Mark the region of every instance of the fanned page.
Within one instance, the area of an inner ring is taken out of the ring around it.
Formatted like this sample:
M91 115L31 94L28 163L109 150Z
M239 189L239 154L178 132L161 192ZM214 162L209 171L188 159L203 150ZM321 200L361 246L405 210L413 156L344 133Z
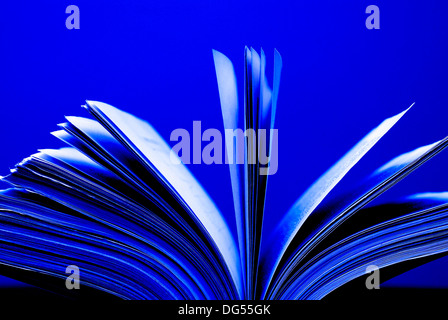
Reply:
M236 159L244 158L245 149L237 147L238 145L231 135L225 134L226 158L226 162L229 166L236 223L240 256L241 271L244 287L246 282L246 263L247 255L245 207L245 196L243 191L244 185L244 168L237 163ZM213 54L223 120L224 129L235 131L241 126L242 122L241 112L238 105L237 82L235 72L231 61L223 54L213 49Z
M43 149L20 162L2 180L11 187L0 191L0 270L13 269L15 278L33 278L45 288L69 295L63 286L52 287L50 279L67 280L66 268L75 267L82 271L82 286L124 299L322 299L361 275L372 265L381 268L424 257L432 257L448 251L448 193L422 193L382 204L380 196L448 146L448 137L392 158L388 163L375 165L368 176L356 178L356 183L347 187L340 183L348 173L406 113L410 108L383 121L363 138L301 195L277 225L267 225L264 218L280 213L265 211L265 201L269 197L268 180L278 170L278 134L275 124L282 66L280 54L274 49L271 88L266 53L246 47L244 51L243 94L238 95L237 77L231 60L217 50L213 52L225 137L225 161L229 168L237 234L232 234L224 218L212 200L175 153L150 124L126 112L101 102L88 101L84 107L93 118L67 116L53 135L65 144L61 149Z
M345 232L350 230L351 234L342 235L342 239L321 251L300 268L298 268L285 285L277 292L277 296L282 299L321 299L344 284L365 274L368 267L383 268L408 260L420 258L445 252L448 244L448 220L447 193L433 193L417 194L400 200L396 202L374 207L364 208L357 213L359 219L347 224Z
M73 264L74 257L77 266L83 269L83 279L91 286L127 299L227 299L240 298L241 285L238 249L221 215L207 195L183 165L166 162L170 149L149 125L105 104L94 103L103 121L117 138L96 121L77 117L67 117L68 122L61 124L62 130L53 134L73 147L56 150L45 150L24 160L3 180L21 189L6 190L0 200L2 213L2 220L7 226L14 220L15 228L2 228L1 238L5 255L4 262L22 269L63 277L66 266ZM80 225L83 219L95 223L88 230ZM77 224L67 222L71 215L78 217ZM97 275L110 273L108 282ZM155 179L155 170L163 179ZM121 138L124 130L130 137ZM43 264L44 260L56 262ZM110 120L115 117L117 125ZM111 230L107 234L101 230ZM25 260L24 254L31 257ZM54 235L46 237L46 233Z
M277 167L273 160L272 154L277 152L278 138L274 131L274 122L282 63L280 55L277 51L274 52L275 60L274 68L273 91L269 86L266 74L266 57L262 49L260 55L252 48L245 47L245 78L244 107L242 111L238 106L238 99L235 73L231 61L221 53L216 51L213 52L224 124L226 131L226 145L227 155L233 158L229 161L229 165L234 201L235 211L245 283L245 297L253 300L257 295L256 290L258 278L259 264L259 253L262 240L263 219L268 179L268 175L275 174ZM228 129L232 133L236 132L244 127L244 139L243 143L237 143L232 134L228 134ZM245 161L238 164L236 160L241 158Z
M339 228L344 222L353 223L354 219L349 219L375 198L397 183L425 162L444 149L447 145L446 139L397 157L376 171L362 183L342 197L333 198L330 192L378 141L401 119L412 106L399 114L385 120L362 139L339 161L324 174L301 196L277 226L263 226L264 210L264 199L267 187L267 176L259 175L260 159L253 161L262 145L257 144L258 149L252 146L250 137L244 141L245 161L243 168L230 164L230 170L237 223L240 227L239 234L240 248L245 246L242 256L242 265L246 267L246 298L291 299L322 298L336 288L356 277L362 275L365 269L350 270L350 275L323 289L312 283L321 281L319 273L305 273L312 264L319 262L314 258L339 241L351 235L346 233L347 227ZM245 79L244 114L239 110L236 89L236 79L231 62L219 52L214 52L215 64L224 122L224 128L236 130L241 123L240 118L244 116L243 129L273 129L278 93L281 63L280 56L275 52L274 91L269 88L265 74L266 70L266 58L262 50L260 55L253 49L245 48ZM270 156L278 143L271 134L267 142ZM226 138L226 148L235 149L234 141ZM410 256L403 254L400 258L395 258L394 264L405 260ZM379 226L364 224L365 228L375 228ZM407 235L410 229L404 228L403 236ZM318 294L311 290L319 290ZM267 237L261 238L262 233Z
M309 217L302 226L299 233L293 240L285 254L269 294L271 298L281 295L287 284L288 290L295 285L299 286L304 270L308 264L329 247L349 236L372 226L379 222L384 222L378 217L392 218L391 214L385 215L382 209L378 209L378 213L374 211L375 219L370 218L358 212L368 203L404 178L424 163L436 155L448 146L448 137L432 144L418 148L414 150L396 157L375 171L358 185L344 195L334 196L330 195L324 199L322 203ZM322 297L344 283L341 279L337 285L327 292L321 291ZM365 270L358 269L358 273L353 273L350 280L365 273ZM397 213L403 211L403 208L399 208L393 217L399 217ZM410 231L403 228L403 236ZM376 264L376 260L371 260L370 264ZM397 259L396 262L405 261L401 260ZM369 209L369 213L375 210ZM346 282L350 281L345 277Z
M152 127L146 122L104 103L88 101L87 106L103 125L107 127L116 138L127 146L159 180L163 181L173 194L177 196L179 201L184 203L185 207L192 217L196 219L203 232L211 235L211 243L215 242L220 254L222 255L240 294L242 287L241 272L238 248L228 227L219 211L200 185L184 165L177 165L170 162L171 149Z
M359 142L343 157L311 186L297 201L277 226L272 229L268 239L262 247L262 261L263 275L261 287L262 295L266 294L271 280L282 257L288 246L307 218L325 197L344 176L381 138L409 109L409 108L397 115L383 121L378 127L374 129Z

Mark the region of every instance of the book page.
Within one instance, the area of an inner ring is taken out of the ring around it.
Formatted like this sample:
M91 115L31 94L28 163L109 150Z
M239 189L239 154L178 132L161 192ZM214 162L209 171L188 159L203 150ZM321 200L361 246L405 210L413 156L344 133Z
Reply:
M346 174L398 121L412 106L397 115L387 119L369 133L311 186L296 202L276 227L271 232L268 241L262 243L262 261L261 265L263 269L262 278L263 293L265 293L283 254L294 237L307 218L325 197Z
M163 181L173 194L177 196L180 202L184 204L193 219L197 220L204 233L211 236L227 265L238 290L242 288L239 252L232 234L220 212L202 187L183 164L173 164L170 159L171 148L154 129L150 124L132 115L104 103L93 101L87 101L87 107L111 132L119 140L126 144L147 166L159 180Z

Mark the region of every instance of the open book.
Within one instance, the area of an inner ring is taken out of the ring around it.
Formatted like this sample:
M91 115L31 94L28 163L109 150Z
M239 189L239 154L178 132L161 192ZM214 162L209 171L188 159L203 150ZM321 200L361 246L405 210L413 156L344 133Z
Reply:
M365 274L368 266L373 265L382 268L408 260L438 254L448 250L448 193L417 194L380 206L367 206L370 202L445 148L448 142L447 138L394 157L368 176L359 178L359 185L336 197L330 193L349 171L405 114L407 110L383 121L363 138L299 197L277 226L263 224L267 215L280 214L265 211L268 179L275 169L269 161L252 161L263 147L272 156L277 145L274 129L282 63L279 53L275 51L272 88L266 78L266 59L264 53L245 48L244 108L239 105L235 72L229 59L217 51L213 53L225 129L264 130L268 133L264 145L256 144L246 134L242 148L231 136L224 139L228 157L243 158L245 162L228 161L234 202L236 234L232 232L220 211L198 182L176 155L150 124L103 102L89 101L84 106L91 118L68 117L53 134L67 145L60 149L43 149L21 162L2 180L10 184L12 188L0 191L0 264L20 280L41 279L39 285L53 289L58 286L65 290L66 268L71 265L79 267L81 286L126 299L320 299L352 280Z

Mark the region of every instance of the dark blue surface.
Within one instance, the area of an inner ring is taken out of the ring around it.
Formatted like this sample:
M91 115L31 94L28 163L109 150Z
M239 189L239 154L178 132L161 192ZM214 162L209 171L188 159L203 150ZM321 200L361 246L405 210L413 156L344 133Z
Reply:
M446 272L446 268L448 264L448 258L444 257L419 267L406 272L380 285L386 288L424 288L439 289L441 288L446 289L448 282L448 276Z
M172 130L180 127L191 131L193 120L201 120L203 130L210 128L223 129L211 49L217 49L233 60L241 91L243 76L243 50L245 45L264 49L267 55L268 74L272 74L273 48L277 48L284 59L276 123L279 133L279 171L269 179L267 209L268 223L275 223L310 184L360 139L386 117L397 114L416 101L415 106L387 136L375 147L347 178L343 185L350 185L357 177L371 171L398 154L435 141L447 135L448 106L448 27L446 23L447 4L442 1L349 1L342 4L336 1L321 1L314 3L306 1L220 1L132 1L21 2L0 5L0 121L0 174L5 174L19 161L39 149L63 145L49 134L66 115L85 115L79 106L87 99L103 101L148 120L167 141ZM429 162L383 196L381 200L424 191L446 191L448 187L447 156L446 152ZM189 165L190 169L203 185L234 228L230 182L228 168L223 165ZM381 11L381 30L367 30L365 26L365 8L372 3L378 5ZM67 30L65 26L65 8L72 3L80 6L81 30Z

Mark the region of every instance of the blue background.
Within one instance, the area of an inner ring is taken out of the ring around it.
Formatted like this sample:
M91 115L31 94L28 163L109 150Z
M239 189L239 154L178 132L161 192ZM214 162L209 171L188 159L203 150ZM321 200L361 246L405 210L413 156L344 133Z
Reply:
M190 131L194 120L201 120L203 130L210 128L222 129L222 119L211 49L215 49L224 53L234 62L242 99L243 51L245 45L264 50L267 54L268 74L272 74L273 49L277 48L284 59L276 124L279 131L279 171L269 179L267 209L268 222L273 223L281 217L306 188L368 132L387 117L397 114L416 101L415 106L345 179L342 186L349 186L361 176L375 169L394 156L447 136L448 96L448 26L446 22L447 4L443 1L317 1L138 1L76 1L4 2L0 8L0 174L7 174L9 168L38 149L63 146L48 133L57 129L56 124L64 121L63 115L86 115L80 106L87 99L103 101L148 120L167 141L173 129L184 128ZM384 201L419 191L448 191L447 151L425 165L379 199ZM188 165L234 228L229 172L225 165L203 165ZM381 9L381 30L368 30L365 26L366 6L376 4ZM68 30L65 26L65 8L73 3L80 8L80 30ZM439 263L434 266L439 269L447 265Z

